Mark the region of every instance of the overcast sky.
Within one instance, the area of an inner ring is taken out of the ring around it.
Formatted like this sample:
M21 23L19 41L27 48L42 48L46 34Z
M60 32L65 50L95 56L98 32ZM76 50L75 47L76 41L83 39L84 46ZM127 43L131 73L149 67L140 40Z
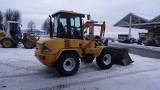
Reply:
M1 0L0 6L0 10L3 12L5 12L7 8L15 9L20 11L22 16L21 19L23 25L22 29L26 29L29 21L34 21L37 29L41 29L41 26L46 18L50 15L60 10L71 10L83 13L91 14L91 16L93 20L102 21L106 21L106 32L105 36L113 37L117 37L117 34L120 33L128 33L128 29L124 28L117 27L113 27L113 25L129 13L131 12L134 13L145 16L146 17L153 17L160 15L160 8L159 3L160 5L160 0ZM146 32L146 30L144 30L132 29L132 36L137 38L138 36L138 32Z

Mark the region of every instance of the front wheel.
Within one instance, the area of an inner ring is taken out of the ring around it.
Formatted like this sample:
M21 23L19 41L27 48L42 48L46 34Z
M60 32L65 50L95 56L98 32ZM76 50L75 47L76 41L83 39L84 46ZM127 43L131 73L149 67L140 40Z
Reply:
M25 40L24 43L23 43L25 48L27 49L31 49L35 47L35 43L33 41L29 40Z
M97 57L96 61L98 66L102 69L108 69L113 65L113 61L112 56L109 52L110 51L104 50L103 50L101 54Z
M60 56L56 64L56 68L59 73L63 76L69 76L74 74L78 71L80 63L79 60L79 56L75 53L70 53L66 52L68 53L64 53L61 55Z

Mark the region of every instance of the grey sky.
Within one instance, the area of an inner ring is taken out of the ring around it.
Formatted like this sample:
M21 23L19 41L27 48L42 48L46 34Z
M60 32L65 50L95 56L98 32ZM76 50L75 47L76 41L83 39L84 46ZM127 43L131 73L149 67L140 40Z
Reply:
M21 12L22 16L21 20L23 25L22 29L26 29L27 27L28 22L32 20L33 21L36 23L36 27L37 29L41 29L41 26L44 21L48 16L48 15L53 14L53 13L58 11L59 10L71 10L84 13L91 14L92 19L95 20L102 21L106 21L106 34L105 36L113 37L117 37L117 33L128 33L128 29L125 28L113 27L113 25L130 12L142 15L145 17L153 17L153 18L158 15L160 15L160 8L159 6L160 0L1 0L0 6L0 10L3 12L5 12L7 8L15 9L19 10ZM132 36L134 37L138 37L138 32L146 32L146 30L144 30L132 29Z

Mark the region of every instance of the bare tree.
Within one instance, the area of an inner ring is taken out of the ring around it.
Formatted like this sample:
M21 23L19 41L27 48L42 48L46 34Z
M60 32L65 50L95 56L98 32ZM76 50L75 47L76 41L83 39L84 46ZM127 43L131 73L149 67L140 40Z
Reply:
M21 15L19 11L17 10L11 10L10 8L6 10L5 16L5 20L8 21L20 21Z
M2 27L3 16L1 10L0 13L0 30L4 29L2 28L3 26Z
M27 26L29 30L30 28L31 32L33 32L33 28L34 30L36 27L35 23L32 21L30 21Z
M43 30L47 32L47 35L50 31L50 24L49 26L50 22L49 24L49 18L47 18L44 22L41 28Z
M13 21L20 21L21 15L19 11L17 10L14 11L14 16Z

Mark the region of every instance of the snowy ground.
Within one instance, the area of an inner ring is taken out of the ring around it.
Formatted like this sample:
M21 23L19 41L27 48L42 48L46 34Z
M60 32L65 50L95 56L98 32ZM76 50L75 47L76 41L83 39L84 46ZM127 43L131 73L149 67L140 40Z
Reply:
M100 70L95 61L90 64L81 63L79 70L75 75L67 77L63 77L58 74L54 68L50 68L43 65L35 58L34 53L34 49L25 49L22 47L18 47L20 48L10 48L8 49L0 48L0 90L29 90L33 89L44 90L60 90L58 89L67 90L118 90L160 90L160 60L151 58L147 58L131 54L130 55L134 63L128 66L113 65L110 69L106 70Z

